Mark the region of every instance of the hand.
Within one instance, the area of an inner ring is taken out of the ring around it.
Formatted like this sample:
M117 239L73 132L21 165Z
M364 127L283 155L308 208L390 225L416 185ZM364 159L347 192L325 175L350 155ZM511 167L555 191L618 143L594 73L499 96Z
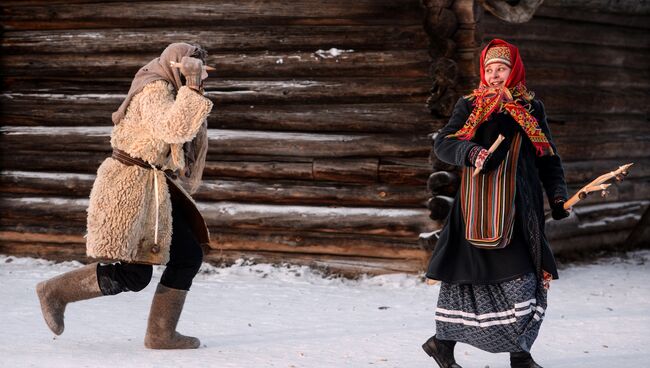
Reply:
M467 160L471 166L473 166L478 169L478 168L482 168L486 158L489 156L489 152L485 149L479 145L475 145L475 146L471 148L468 152L467 156Z
M469 150L468 156L468 160L475 168L480 169L484 172L488 172L497 168L503 161L508 151L508 148L503 148L500 146L495 152L491 153L488 150L478 145Z
M564 205L566 201L564 198L556 198L551 205L552 213L552 218L556 220L560 220L569 216L570 214L568 210L564 209Z
M207 77L207 73L201 60L193 57L184 56L179 63L172 62L172 67L177 67L186 79L186 85L190 88L196 90L200 90L202 86L202 81Z

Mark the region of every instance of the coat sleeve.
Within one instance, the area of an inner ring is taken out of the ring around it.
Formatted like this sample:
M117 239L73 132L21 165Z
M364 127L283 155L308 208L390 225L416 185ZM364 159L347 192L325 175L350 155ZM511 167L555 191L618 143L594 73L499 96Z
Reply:
M472 147L477 146L476 143L466 140L462 140L455 138L447 138L447 135L453 134L462 128L470 114L469 103L465 98L461 97L457 102L452 113L452 115L448 123L438 132L434 142L434 153L439 159L447 163L458 166L468 166L472 165L467 160L468 153Z
M568 199L568 194L564 174L561 158L553 141L546 117L543 103L539 100L535 100L533 115L535 116L541 129L546 136L555 154L540 157L536 157L536 164L538 171L539 177L542 183L550 204L557 198Z
M192 140L200 128L204 120L212 109L213 103L207 98L184 85L179 89L175 99L172 93L167 87L166 83L154 82L147 86L141 102L141 110L142 118L150 120L154 136L168 143L183 143Z

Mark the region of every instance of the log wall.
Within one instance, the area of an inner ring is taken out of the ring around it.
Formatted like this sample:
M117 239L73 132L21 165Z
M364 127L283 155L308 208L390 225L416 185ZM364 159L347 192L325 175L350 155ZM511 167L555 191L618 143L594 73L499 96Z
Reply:
M210 145L204 183L196 197L212 232L210 261L227 262L242 256L261 261L305 263L325 267L338 272L366 272L413 271L421 269L428 254L417 245L418 234L436 226L428 219L426 181L430 171L428 133L441 127L445 119L431 119L425 104L430 88L430 43L423 27L423 8L418 0L239 1L235 2L193 1L65 1L7 1L2 3L2 77L0 155L0 252L63 259L84 257L83 237L87 199L98 164L109 155L110 114L119 106L137 69L156 56L172 41L199 42L210 54L207 62L218 69L207 81L206 94L216 105L208 120Z
M478 81L478 55L485 42L497 36L518 44L526 65L529 86L545 103L554 137L563 158L571 192L593 177L629 161L636 162L631 175L605 198L582 201L569 220L549 223L548 235L557 253L647 242L650 195L648 100L650 86L647 7L629 8L593 2L574 9L568 1L546 0L529 23L512 25L495 18L475 0L343 0L313 1L242 0L232 4L209 1L150 1L28 0L2 2L1 11L0 78L0 252L60 259L84 258L85 207L97 166L109 155L110 115L123 100L134 72L173 41L199 42L210 52L209 63L218 69L207 82L207 95L216 105L209 119L210 146L204 184L196 195L212 233L209 261L226 263L243 256L257 261L308 264L347 274L422 270L429 254L417 244L418 235L440 228L458 187L458 169L439 161L431 152L432 134L445 124L458 97L470 91ZM435 246L425 239L424 247Z

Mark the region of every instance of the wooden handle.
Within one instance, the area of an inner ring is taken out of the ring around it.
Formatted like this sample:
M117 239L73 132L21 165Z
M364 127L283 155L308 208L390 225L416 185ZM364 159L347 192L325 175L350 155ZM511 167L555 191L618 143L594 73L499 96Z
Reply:
M488 150L488 153L492 153L495 151L505 138L504 136L500 134ZM476 176L481 172L482 168L483 167L479 168L476 168L473 173L472 176Z

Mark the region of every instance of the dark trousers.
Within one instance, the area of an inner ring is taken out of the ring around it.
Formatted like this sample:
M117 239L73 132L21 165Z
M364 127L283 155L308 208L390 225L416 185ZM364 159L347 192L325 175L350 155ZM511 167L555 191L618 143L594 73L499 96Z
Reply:
M178 202L172 200L172 235L170 251L170 259L162 275L160 283L169 288L184 290L189 290L193 280L201 265L203 258L203 251L187 220L187 216ZM111 264L100 264L97 269L98 282L104 295L113 295L126 291L139 291L145 288L151 280L153 269L152 265L119 262Z

